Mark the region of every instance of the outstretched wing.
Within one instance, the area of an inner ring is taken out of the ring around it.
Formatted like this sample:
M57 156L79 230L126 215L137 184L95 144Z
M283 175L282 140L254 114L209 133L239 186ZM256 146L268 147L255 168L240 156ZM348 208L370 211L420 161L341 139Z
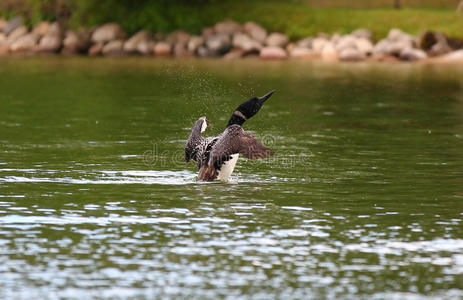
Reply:
M250 159L258 159L267 157L271 155L272 151L264 146L258 141L255 138L252 134L243 130L241 126L237 125L230 125L219 138L211 151L208 163L209 166L215 166L219 167L224 160L229 156L237 153L241 154Z

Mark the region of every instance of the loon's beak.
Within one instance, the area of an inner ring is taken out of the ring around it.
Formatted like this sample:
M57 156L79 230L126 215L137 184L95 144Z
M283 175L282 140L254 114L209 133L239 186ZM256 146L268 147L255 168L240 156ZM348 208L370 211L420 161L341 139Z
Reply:
M259 102L263 103L276 91L274 90L272 91L271 91L263 96L258 98L259 100Z
M207 126L211 125L210 124L210 122L207 118L206 121Z

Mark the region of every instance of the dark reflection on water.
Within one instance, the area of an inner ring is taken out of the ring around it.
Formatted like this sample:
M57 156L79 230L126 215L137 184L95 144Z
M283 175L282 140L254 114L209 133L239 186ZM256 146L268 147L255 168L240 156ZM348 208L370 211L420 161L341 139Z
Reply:
M207 298L280 299L335 298L399 299L463 297L463 72L456 66L357 64L336 65L289 62L168 61L145 59L47 59L17 58L0 61L0 218L0 296L16 298ZM274 158L254 163L241 159L230 183L197 183L194 165L184 164L182 147L194 120L204 114L213 122L208 134L220 133L232 109L245 98L276 88L277 92L258 115L245 126L277 153Z

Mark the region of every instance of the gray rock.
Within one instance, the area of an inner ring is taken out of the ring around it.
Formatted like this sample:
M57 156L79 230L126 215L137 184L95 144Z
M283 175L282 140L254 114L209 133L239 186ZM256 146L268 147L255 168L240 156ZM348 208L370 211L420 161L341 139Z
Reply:
M20 16L18 16L14 18L9 20L3 28L3 31L7 36L11 34L13 31L22 26L22 17Z
M328 43L327 39L318 37L312 41L312 48L315 52L320 53L321 53L326 43Z
M216 33L214 27L206 27L202 29L201 33L202 37L206 39L211 36L215 34Z
M339 52L339 60L344 61L360 61L365 59L366 57L363 53L356 48L346 48Z
M3 30L7 24L8 23L6 19L2 18L0 18L0 33L3 33Z
M42 21L38 23L37 23L32 30L32 33L37 35L40 37L41 37L47 34L49 30L50 24L50 23L46 21Z
M287 36L281 33L277 33L275 32L273 33L272 33L266 38L265 43L267 46L272 47L277 47L284 48L289 42L289 40Z
M234 21L230 20L226 20L216 24L214 27L215 33L220 34L229 34L231 35L237 32L243 31L241 25Z
M22 36L26 35L28 32L27 28L25 26L22 26L18 27L12 31L10 33L7 37L7 39L6 44L9 46L19 38Z
M96 29L93 33L91 39L94 43L100 43L100 42L104 43L108 42L112 40L124 39L126 37L125 33L122 29L121 26L115 23L107 23L97 28Z
M95 56L100 55L102 54L102 50L104 46L104 44L102 41L91 46L88 50L88 55L91 56Z
M6 46L7 37L6 36L4 33L0 32L0 46L4 46L4 45Z
M350 35L345 35L341 37L340 37L335 45L336 51L340 52L345 49L352 48L356 48L356 40L357 40L354 36Z
M296 46L289 51L290 55L290 57L295 58L306 58L311 59L317 57L318 55L314 50L303 47Z
M372 37L372 32L370 30L361 28L363 29L357 29L350 34L357 38L360 38L370 40Z
M67 54L72 54L83 53L87 51L90 46L90 35L88 31L84 29L80 29L82 30L76 31L70 30L66 31L64 40L63 41L63 52Z
M262 45L257 41L251 38L251 37L244 33L237 33L233 35L232 45L237 48L243 49L245 53L252 52L258 52L262 47Z
M283 59L287 58L287 54L285 50L283 48L279 47L269 46L270 47L265 47L261 49L260 54L260 58L265 59Z
M335 33L331 36L330 41L331 42L335 45L338 43L341 38L341 35L339 33Z
M312 48L312 44L314 40L314 38L312 37L307 37L303 39L298 41L296 45L298 46L296 47L306 48L311 49Z
M128 53L138 53L139 51L139 45L144 42L145 43L152 40L152 36L150 32L146 30L141 30L135 34L130 38L126 41L125 41L123 46L123 50Z
M175 57L188 57L193 56L193 52L191 52L187 50L187 46L183 43L180 42L176 44L175 45L173 49L173 53Z
M323 60L329 60L329 61L338 59L338 53L335 48L334 44L330 41L325 44L321 52L321 56Z
M418 43L420 49L427 51L431 56L435 56L442 55L448 53L452 51L452 49L448 42L448 39L446 35L440 32L434 33L436 32L428 31L419 36Z
M149 55L153 53L153 49L155 45L155 42L151 40L141 40L137 45L137 49L136 47L137 52L143 55Z
M43 52L57 52L61 49L62 43L62 39L60 35L52 34L48 34L43 37L40 40L38 47L38 51Z
M227 53L223 56L223 58L228 60L229 59L237 59L243 57L245 55L245 51L243 49L237 48L233 48Z
M217 53L212 51L209 49L204 45L202 46L200 46L196 51L197 55L200 57L214 57L219 55Z
M399 57L400 59L410 61L414 61L424 59L428 58L426 52L420 49L409 48L405 48L400 52Z
M219 55L227 52L231 47L231 42L230 38L228 34L222 34L224 33L220 34L217 34L210 36L206 39L206 45L209 50L213 53L215 53Z
M187 46L188 51L193 52L194 54L199 47L203 45L205 40L204 37L200 36L191 36Z
M263 27L256 23L252 22L246 22L244 25L244 31L253 39L257 41L261 44L265 43L264 42L267 37L267 32Z
M167 56L171 54L172 52L172 47L169 43L165 42L157 42L153 48L153 51L156 56Z
M406 33L405 33L399 29L395 28L394 28L389 31L387 38L390 41L404 41L413 44L415 40L415 39L413 36Z
M172 45L179 44L187 45L188 42L190 38L190 34L185 31L181 30L178 30L171 33L166 37L165 41Z
M102 50L102 54L105 55L112 55L110 56L118 55L122 55L124 54L123 47L124 41L122 40L112 40L103 46Z
M463 49L459 50L457 50L449 53L440 57L440 60L445 61L451 62L456 61L463 61Z
M365 38L357 38L355 41L355 46L361 53L365 55L369 55L373 53L373 49L374 47L373 43L369 40Z
M15 40L10 46L10 51L14 53L17 52L25 52L34 50L35 47L39 39L40 38L38 34L30 33L25 35L24 35Z

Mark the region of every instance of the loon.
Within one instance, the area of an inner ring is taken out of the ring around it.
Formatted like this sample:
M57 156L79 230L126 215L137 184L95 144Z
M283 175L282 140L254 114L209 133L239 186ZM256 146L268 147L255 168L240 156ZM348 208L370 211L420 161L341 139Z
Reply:
M259 111L264 103L274 92L274 90L261 97L254 97L240 104L233 113L225 129L221 134L215 137L202 137L201 133L205 131L210 122L204 116L197 120L193 126L185 147L185 160L187 163L191 160L196 161L199 169L198 179L205 181L212 181L216 179L227 181L233 171L240 153L250 159L258 159L267 157L273 154L271 150L267 148L254 138L252 134L243 130L242 125Z

